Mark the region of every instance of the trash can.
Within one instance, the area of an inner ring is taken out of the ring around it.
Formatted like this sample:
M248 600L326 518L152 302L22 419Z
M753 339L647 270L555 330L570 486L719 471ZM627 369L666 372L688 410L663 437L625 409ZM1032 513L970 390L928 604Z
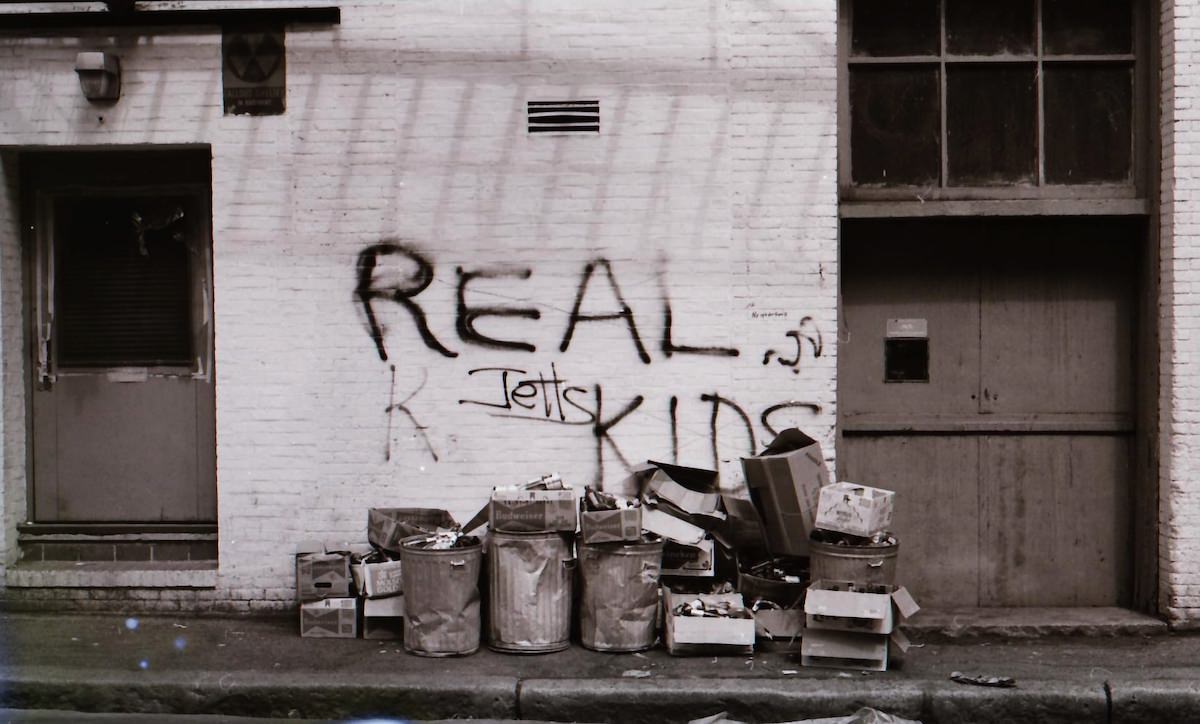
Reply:
M640 542L591 544L581 545L579 555L581 578L580 630L582 645L592 650L627 652L647 649L654 645L657 636L659 584L663 545L662 539L644 540Z
M556 532L523 533L492 531L488 552L489 586L489 647L498 651L516 653L545 653L563 650L569 646L571 629L572 581L575 564L570 537Z
M424 656L447 656L472 654L478 649L480 640L480 598L478 585L482 556L482 544L477 541L472 545L446 549L434 549L423 547L429 536L419 535L401 541L402 582L405 599L404 648L411 653Z
M825 580L848 581L856 583L894 585L896 578L896 568L899 543L894 537L889 537L885 543L874 545L847 545L823 542L810 537L810 580Z

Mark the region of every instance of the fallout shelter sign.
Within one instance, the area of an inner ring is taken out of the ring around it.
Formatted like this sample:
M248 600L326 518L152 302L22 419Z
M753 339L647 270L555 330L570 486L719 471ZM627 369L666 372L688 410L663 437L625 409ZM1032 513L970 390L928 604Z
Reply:
M285 40L284 31L282 27L275 29L224 29L222 42L224 114L276 115L284 113L286 95Z

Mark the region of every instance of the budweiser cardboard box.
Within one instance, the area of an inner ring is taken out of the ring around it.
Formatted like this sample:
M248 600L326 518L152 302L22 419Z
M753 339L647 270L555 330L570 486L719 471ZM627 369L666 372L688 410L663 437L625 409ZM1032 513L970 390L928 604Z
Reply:
M639 506L612 510L580 511L580 538L582 543L587 544L632 541L640 541L642 534L642 510Z
M817 528L865 537L869 537L891 530L895 492L846 482L838 482L821 488L815 522Z
M793 428L781 432L761 454L741 459L742 468L751 499L761 518L768 549L776 555L805 556L809 554L808 538L813 528L821 488L830 482L820 446L817 441Z
M675 593L664 587L662 591L665 608L665 627L664 637L668 651L672 655L727 653L752 653L755 639L755 622L749 611L745 609L742 596L736 593L724 594L691 594ZM695 610L696 606L713 611L723 611L729 615L688 615L686 611Z
M503 486L495 488L489 505L489 524L492 530L511 532L575 532L578 526L578 507L575 493L571 488L564 486L556 476L549 476L539 480L551 482L547 489L531 487L539 481L521 486Z
M715 575L715 544L712 538L704 538L695 545L686 545L677 543L672 540L664 540L661 576L712 577Z
M338 598L351 596L350 551L329 551L323 543L316 541L306 541L297 545L295 560L297 597L301 601L310 601L328 598Z
M362 602L362 639L402 639L405 610L405 600L403 594L384 598L365 599Z
M358 601L354 598L326 598L321 600L302 603L300 609L300 632L302 637L337 638L353 638L357 637Z
M878 584L862 585L849 582L818 580L810 585L806 595L804 607L807 629L838 630L864 633L889 634L900 624L919 611L919 607L905 588Z

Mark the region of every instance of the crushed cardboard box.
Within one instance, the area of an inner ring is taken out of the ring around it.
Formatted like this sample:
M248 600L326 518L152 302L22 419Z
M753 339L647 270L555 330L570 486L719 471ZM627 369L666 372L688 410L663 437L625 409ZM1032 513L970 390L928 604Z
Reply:
M895 492L847 482L838 482L821 488L816 513L815 526L819 528L862 537L870 537L889 531L892 523Z
M405 538L424 533L432 533L439 529L453 528L457 526L455 520L446 510L430 508L369 508L368 513L368 540L372 546L396 555L400 554L401 542Z
M716 552L715 543L712 538L704 538L695 545L680 544L668 539L664 541L661 575L666 576L701 577L714 577L716 569Z

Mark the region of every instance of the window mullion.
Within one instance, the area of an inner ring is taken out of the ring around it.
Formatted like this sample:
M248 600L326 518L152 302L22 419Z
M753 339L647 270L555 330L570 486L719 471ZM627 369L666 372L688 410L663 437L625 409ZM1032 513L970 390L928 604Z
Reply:
M1037 60L1036 79L1036 98L1035 107L1037 115L1036 121L1037 135L1037 185L1041 187L1045 186L1045 136L1044 71L1044 58L1042 12L1042 0L1035 0L1034 4L1035 20L1035 51Z
M947 91L947 66L946 59L947 49L945 0L940 0L939 5L939 21L940 27L939 38L940 122L940 188L949 187L948 167L948 132L947 109L948 98Z

